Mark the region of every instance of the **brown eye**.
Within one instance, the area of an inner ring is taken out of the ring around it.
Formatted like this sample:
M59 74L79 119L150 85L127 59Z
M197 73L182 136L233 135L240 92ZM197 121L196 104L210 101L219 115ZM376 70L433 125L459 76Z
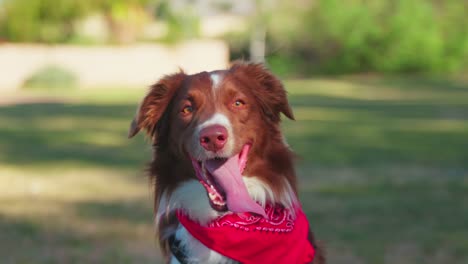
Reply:
M243 100L239 99L237 100L233 103L234 108L235 107L242 107L246 104L245 103Z
M185 105L181 111L181 113L186 115L192 113L193 111L193 107L189 105L186 105L186 107Z

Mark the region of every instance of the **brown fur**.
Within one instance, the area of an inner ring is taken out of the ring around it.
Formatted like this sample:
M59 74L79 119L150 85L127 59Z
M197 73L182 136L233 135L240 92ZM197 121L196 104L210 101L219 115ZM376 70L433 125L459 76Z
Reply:
M209 73L205 72L193 75L187 75L182 72L167 76L151 87L149 93L143 100L136 117L131 126L129 137L134 136L140 129L144 129L153 140L153 153L154 157L147 170L154 184L155 199L154 204L156 212L163 191L171 193L179 183L191 178L196 178L190 161L186 153L187 142L194 131L196 125L206 120L216 111L222 111L232 123L237 144L234 149L240 151L242 145L248 142L254 143L249 154L248 163L244 175L256 175L269 185L275 195L279 195L282 191L282 187L286 178L297 195L297 185L292 152L284 145L279 126L281 112L290 119L295 119L288 103L286 93L281 82L260 64L235 63L231 68L225 71L219 71L224 77L221 84L223 88L216 91L218 100L214 100L211 88L211 82ZM313 262L317 264L325 263L324 255L311 232L309 236L311 242L317 250L317 256ZM178 220L173 216L169 216L159 222L158 231L162 231L176 224ZM197 106L197 111L192 115L180 115L180 109L187 105ZM231 107L232 103L237 97L246 102L245 107L239 109ZM160 243L165 254L169 254L166 241L160 235Z

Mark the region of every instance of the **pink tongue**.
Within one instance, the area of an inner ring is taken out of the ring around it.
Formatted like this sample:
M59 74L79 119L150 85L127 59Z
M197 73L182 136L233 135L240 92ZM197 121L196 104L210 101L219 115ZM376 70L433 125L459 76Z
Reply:
M228 209L233 212L237 213L252 212L267 217L264 209L251 198L243 181L239 165L239 157L236 155L226 160L209 160L205 162L206 169L210 172L217 182L223 189L226 193L226 200Z

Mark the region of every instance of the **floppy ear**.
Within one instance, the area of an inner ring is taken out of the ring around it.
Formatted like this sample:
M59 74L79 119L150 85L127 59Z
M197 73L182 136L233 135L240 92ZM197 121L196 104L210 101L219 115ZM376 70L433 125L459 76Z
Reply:
M157 134L162 126L161 121L162 117L171 101L172 98L186 77L185 73L181 72L171 75L165 76L155 84L151 86L148 93L138 107L136 115L131 124L129 131L128 137L131 138L135 135L143 128L147 133L155 139L157 138Z
M231 71L244 76L243 81L246 85L253 86L252 91L260 104L265 114L270 117L272 121L277 122L280 120L280 113L282 113L291 120L294 120L294 116L291 108L288 103L286 91L281 81L277 78L268 70L267 70L263 64L258 64L238 62L231 67Z

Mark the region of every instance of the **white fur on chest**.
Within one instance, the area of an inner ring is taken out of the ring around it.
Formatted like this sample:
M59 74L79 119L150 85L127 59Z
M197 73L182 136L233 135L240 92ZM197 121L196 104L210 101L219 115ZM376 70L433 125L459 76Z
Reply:
M165 194L163 194L156 217L156 221L174 211L179 209L183 209L187 213L191 219L199 222L200 224L205 225L223 214L217 211L211 207L204 187L196 180L191 180L183 183L173 191L170 197ZM175 234L176 238L181 241L181 244L190 258L188 263L238 263L206 247L196 239L180 224L176 229L172 229L164 230L161 235L166 239L170 236ZM261 205L264 206L268 202L283 204L286 208L291 208L296 201L295 196L289 184L285 181L285 188L281 197L274 197L272 190L262 181L255 177L243 177L246 186L251 197ZM173 256L170 263L179 263Z

